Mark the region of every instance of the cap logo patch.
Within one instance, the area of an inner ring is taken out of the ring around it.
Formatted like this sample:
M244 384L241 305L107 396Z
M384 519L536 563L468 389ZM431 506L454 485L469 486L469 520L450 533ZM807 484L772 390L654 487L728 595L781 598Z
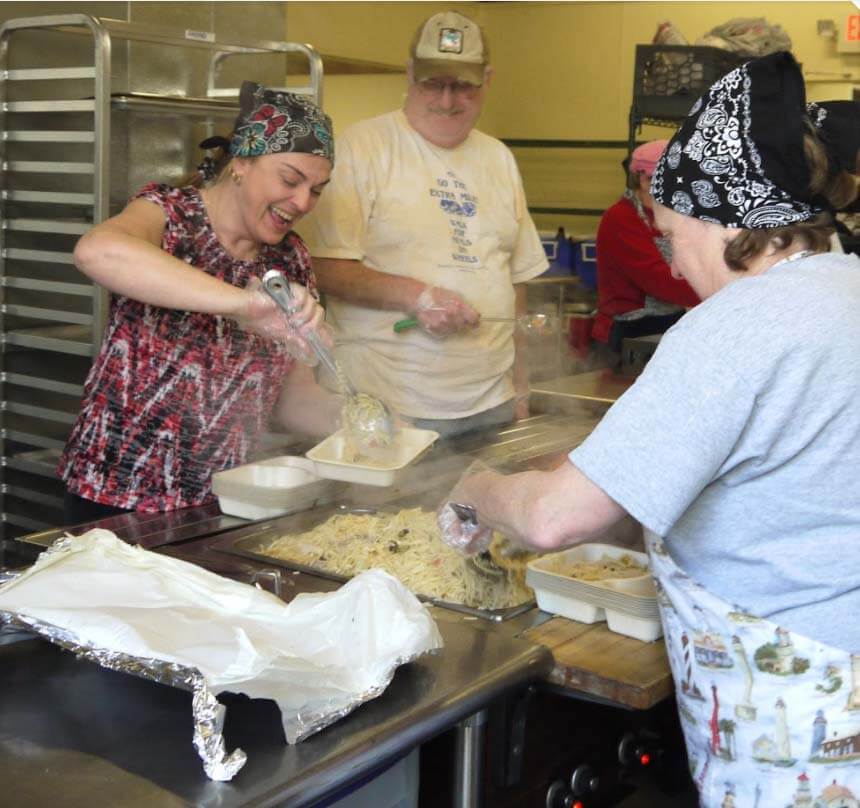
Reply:
M463 52L463 40L464 34L463 30L454 28L444 28L440 30L438 50L443 53L456 53L458 54Z

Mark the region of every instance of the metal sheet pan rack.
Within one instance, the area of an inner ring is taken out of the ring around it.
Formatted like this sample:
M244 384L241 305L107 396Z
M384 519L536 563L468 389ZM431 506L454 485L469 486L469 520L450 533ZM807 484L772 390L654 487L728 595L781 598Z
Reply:
M275 41L239 42L200 32L164 29L81 14L10 19L0 26L0 360L0 546L17 535L61 524L62 487L54 471L64 442L78 412L86 375L99 346L108 310L108 294L74 269L74 243L89 227L116 212L134 189L153 177L142 178L142 162L166 171L152 151L153 127L160 125L165 152L181 165L191 165L190 139L176 136L177 128L204 127L204 136L219 126L228 132L237 111L237 87L223 87L226 60L236 56L279 59L277 76L307 76L307 85L288 87L322 102L323 61L310 45ZM190 79L157 93L135 91L135 70L143 71L142 49L133 54L131 42L138 50L149 46ZM297 58L307 66L294 71Z
M675 128L683 121L698 98L717 80L743 62L744 58L733 52L714 47L678 45L636 45L632 101L629 115L628 154L636 147L636 136L643 124Z

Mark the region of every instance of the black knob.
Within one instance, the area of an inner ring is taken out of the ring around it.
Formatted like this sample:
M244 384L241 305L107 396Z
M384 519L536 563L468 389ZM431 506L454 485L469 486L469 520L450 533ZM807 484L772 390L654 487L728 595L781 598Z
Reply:
M659 743L659 736L652 732L644 730L637 734L630 732L625 734L619 744L618 750L619 762L624 767L648 768L660 762L664 755L664 750Z
M633 732L627 732L620 740L618 748L618 755L619 763L624 767L632 765L635 761L636 746L638 745L638 740L636 736Z
M570 780L570 787L572 792L575 797L587 796L595 793L598 789L600 784L600 780L594 769L589 764L582 764L575 769L572 774Z
M569 808L572 804L572 797L568 791L565 783L561 780L557 780L550 785L546 795L546 808Z

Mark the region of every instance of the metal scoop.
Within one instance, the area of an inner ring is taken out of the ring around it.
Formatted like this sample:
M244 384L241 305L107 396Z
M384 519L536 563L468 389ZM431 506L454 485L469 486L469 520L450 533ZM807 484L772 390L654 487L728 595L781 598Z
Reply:
M547 335L551 335L557 331L558 323L558 318L552 315L539 314L528 314L517 318L487 317L482 316L480 322L498 322L513 323L521 330L527 333ZM418 326L418 318L407 318L394 323L393 329L396 334Z
M358 392L348 379L316 331L310 331L302 335L311 346L323 365L334 375L346 400L342 413L344 427L355 441L359 448L367 450L386 448L392 444L395 432L394 417L385 402L367 394ZM262 283L264 289L289 318L294 312L294 299L287 279L278 270L270 270L263 276Z

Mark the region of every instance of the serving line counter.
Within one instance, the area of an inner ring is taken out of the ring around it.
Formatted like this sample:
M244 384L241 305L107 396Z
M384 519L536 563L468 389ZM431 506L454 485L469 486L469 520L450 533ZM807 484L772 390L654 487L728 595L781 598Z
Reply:
M568 695L613 706L645 711L671 694L671 678L662 643L646 644L610 633L603 624L585 626L532 610L497 623L435 606L431 610L446 643L441 651L399 668L388 690L341 720L293 747L285 743L275 703L222 696L228 710L224 734L228 752L238 745L248 753L248 763L229 784L208 781L191 742L191 694L96 666L37 639L0 646L0 767L19 774L7 782L4 804L19 805L312 805L380 771L412 749L456 726L454 805L482 805L484 730L489 708L536 682L546 682ZM389 490L346 485L341 502L365 507L408 501L437 505L473 456L507 470L553 467L590 432L600 415L586 410L572 414L536 417L499 431L469 436L437 446ZM278 583L285 601L304 591L329 591L339 584L316 575L286 571L223 551L242 536L263 529L287 529L298 514L255 523L221 515L215 505L163 515L122 515L97 522L126 541L177 557L245 582ZM24 537L28 541L46 546L66 531L60 529ZM77 534L93 525L71 528Z

